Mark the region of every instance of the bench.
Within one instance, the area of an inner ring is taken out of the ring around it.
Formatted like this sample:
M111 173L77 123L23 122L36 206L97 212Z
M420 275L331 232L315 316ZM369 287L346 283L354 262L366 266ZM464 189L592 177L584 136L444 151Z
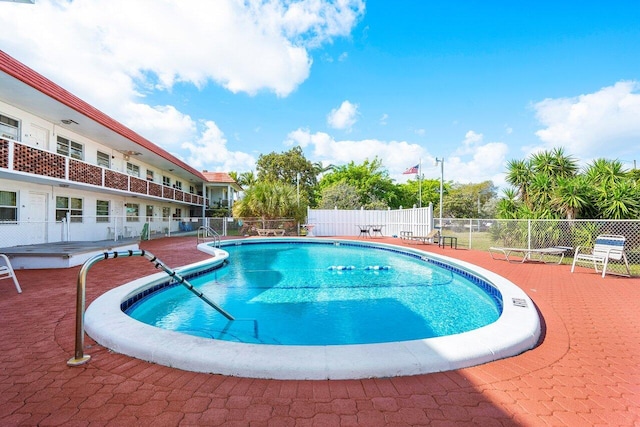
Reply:
M267 236L271 235L276 236L284 236L285 234L285 230L283 229L257 229L257 232L259 236Z

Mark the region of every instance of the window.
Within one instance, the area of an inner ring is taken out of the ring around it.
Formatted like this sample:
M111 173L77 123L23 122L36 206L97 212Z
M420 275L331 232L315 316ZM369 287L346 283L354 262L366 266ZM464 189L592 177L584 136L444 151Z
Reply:
M140 176L140 167L137 165L127 162L127 174L138 177Z
M135 204L127 203L126 205L125 203L126 209L126 221L129 222L138 222L139 220L139 204Z
M110 168L110 155L99 151L97 153L97 165L102 167L109 168Z
M146 216L148 221L153 221L154 206L152 205L147 205L146 208Z
M68 212L70 215L70 222L82 222L83 210L83 200L79 198L68 197L64 196L56 196L56 221L62 221L66 216Z
M195 194L195 187L191 185L189 187L189 193L194 194Z
M80 144L62 137L58 135L57 140L57 153L63 155L79 160L83 160L83 146Z
M182 182L178 181L176 181L174 187L175 188L179 190L182 190Z
M170 208L168 207L163 207L162 210L162 217L163 221L168 221L170 218Z
M163 176L163 185L167 186L171 186L171 178L166 176Z
M152 170L147 169L147 173L146 178L147 180L153 182L154 180L154 171Z
M0 224L12 222L14 224L17 220L17 192L9 191L0 191Z
M11 139L19 141L20 133L19 126L19 122L16 120L5 116L0 114L0 137L5 138Z
M110 222L109 213L110 211L109 206L110 202L109 201L97 200L96 203L96 222Z
M181 208L176 208L175 211L174 217L177 218L181 218L182 214L181 216Z

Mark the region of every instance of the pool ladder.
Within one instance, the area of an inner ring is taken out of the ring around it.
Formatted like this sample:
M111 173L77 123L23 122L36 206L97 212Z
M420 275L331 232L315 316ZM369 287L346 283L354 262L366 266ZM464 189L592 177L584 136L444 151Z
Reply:
M211 240L212 239L214 243L214 247L218 248L221 247L221 242L220 235L215 230L208 226L199 226L197 233L197 244L203 243Z
M151 262L155 264L155 267L161 269L205 302L229 320L232 321L236 319L221 307L209 299L201 292L194 288L186 279L176 272L168 267L161 261L152 254L143 250L129 250L118 252L104 252L103 254L97 255L85 261L78 275L77 284L76 319L75 353L73 358L67 360L67 365L72 366L78 366L87 363L90 359L91 355L84 355L83 351L84 343L84 320L86 285L86 278L89 268L98 262L104 260L111 258L142 256L146 258Z

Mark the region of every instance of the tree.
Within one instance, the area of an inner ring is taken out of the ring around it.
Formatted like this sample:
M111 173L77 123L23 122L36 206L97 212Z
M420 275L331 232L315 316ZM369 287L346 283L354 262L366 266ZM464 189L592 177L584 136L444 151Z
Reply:
M439 202L439 193L440 183L439 179L422 179L420 183L417 179L415 180L409 180L405 183L397 184L398 192L398 196L395 207L402 206L406 208L412 208L414 205L419 206L419 195L421 192L421 197L422 201L421 206L426 207L432 202L434 206L438 206ZM443 190L443 194L447 194L450 184L445 181Z
M257 178L252 170L247 172L244 172L239 175L236 180L236 182L246 190L257 182Z
M273 182L263 181L255 184L246 190L244 198L233 205L233 213L234 217L248 218L253 217L259 217L264 220L283 218L294 218L299 221L303 221L306 214L306 203L298 205L296 188L292 185L280 182Z
M565 218L572 219L586 217L600 219L637 219L640 215L640 190L635 173L625 171L619 160L596 159L580 174L576 160L566 154L562 148L533 154L528 160L512 160L507 165L507 181L513 186L514 191L505 195L498 205L498 212L501 218Z
M312 206L315 206L315 193L317 189L317 178L316 169L312 163L305 157L301 147L297 146L290 150L279 154L274 152L264 155L260 155L257 162L258 181L265 182L278 182L293 185L296 191L299 184L301 197L308 201Z
M489 200L493 199L496 195L496 188L491 181L485 181L481 183L463 184L451 184L443 200L443 209L447 217L462 218L473 218L490 217L494 216L494 212L484 212L484 207Z
M376 207L396 207L397 191L392 179L388 175L387 170L383 168L381 160L376 157L373 161L366 160L360 165L356 165L353 161L346 165L341 166L337 166L330 172L323 176L319 184L321 190L339 182L345 183L355 187L360 201L360 205L366 209Z
M322 189L321 194L321 200L319 206L322 209L332 209L336 208L341 209L351 210L360 208L360 199L357 192L357 189L353 186L344 182L338 182Z
M587 209L591 202L590 198L591 190L587 181L583 176L575 176L577 177L559 179L557 183L557 187L554 192L551 199L551 205L558 211L568 219L575 219L579 217L581 213Z

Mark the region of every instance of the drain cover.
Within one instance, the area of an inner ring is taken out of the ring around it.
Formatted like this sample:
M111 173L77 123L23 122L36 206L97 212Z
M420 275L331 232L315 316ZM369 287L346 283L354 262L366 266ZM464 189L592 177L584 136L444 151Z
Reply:
M513 304L514 306L521 307L527 307L527 303L525 299L519 298L512 298Z

